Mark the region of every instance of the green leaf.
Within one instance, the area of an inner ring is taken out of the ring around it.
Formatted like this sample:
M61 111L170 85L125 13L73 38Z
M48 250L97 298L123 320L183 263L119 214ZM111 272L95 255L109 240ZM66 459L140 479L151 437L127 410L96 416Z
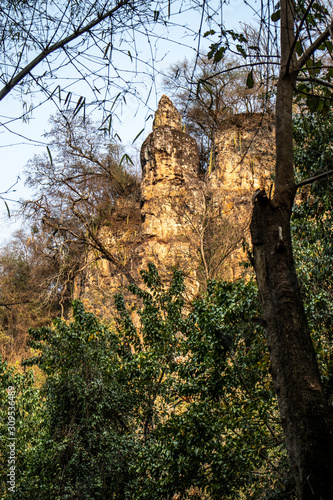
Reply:
M200 87L202 84L203 83L201 79L200 78L197 84L196 93L196 99L198 99L200 92Z
M302 45L300 40L298 40L295 45L295 50L298 56L301 56L303 52Z
M154 22L157 22L158 19L160 14L160 11L155 10L154 13Z
M317 96L310 96L307 100L307 104L311 112L316 112L318 109L320 102L320 98Z
M316 2L314 4L313 2L312 8L317 11L321 13L326 15L328 14L328 10L327 9Z
M281 11L279 10L278 10L271 15L271 20L274 22L276 22L280 20Z
M7 202L4 200L3 200L7 210L8 217L10 218L11 216L9 208Z
M112 103L112 105L110 109L111 112L112 110L116 104L117 101L121 95L121 92L119 92L114 99Z
M222 60L224 56L227 49L227 47L223 46L225 47L220 47L215 53L214 58L214 62L216 63Z
M132 142L133 145L134 143L138 138L144 131L144 127L142 130L141 128L141 131L137 134Z
M64 104L66 105L67 103L67 108L70 104L72 95L72 92L68 92L68 93L65 100Z
M210 45L210 50L207 55L208 59L212 59L219 46L219 43L215 43Z
M50 150L48 146L46 146L46 147L50 161L51 166L53 166L53 161L52 156Z
M214 35L216 33L215 30L212 29L210 30L206 32L205 32L203 36L206 37L211 36L209 35Z
M106 58L107 58L107 55L110 45L112 50L112 44L113 43L109 42L106 47L103 53L103 59Z
M81 96L80 97L77 103L73 113L73 118L77 115L83 106L85 106L85 98Z
M237 46L236 44L236 47L239 53L245 58L247 57L246 51L244 49L242 45L238 44Z
M332 53L333 49L333 42L330 40L326 40L325 43L325 45L330 54Z
M247 77L247 81L246 82L247 88L252 89L254 85L253 72L253 70L251 70L248 75Z
M120 163L120 167L122 165L124 161L126 161L128 165L129 164L134 165L133 161L130 156L126 153L122 156Z

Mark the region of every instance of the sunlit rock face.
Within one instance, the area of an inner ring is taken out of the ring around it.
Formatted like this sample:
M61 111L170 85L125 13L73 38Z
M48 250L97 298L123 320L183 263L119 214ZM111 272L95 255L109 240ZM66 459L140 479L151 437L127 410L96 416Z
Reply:
M182 121L179 113L166 95L160 99L154 119L152 132L143 143L141 150L142 181L141 186L141 206L123 198L113 220L99 231L109 252L119 260L137 283L141 286L140 269L147 268L148 261L155 263L164 283L168 284L175 268L179 267L185 274L188 298L193 298L201 288L205 288L208 278L234 280L247 274L241 262L247 259L244 243L250 245L249 225L252 209L252 197L255 190L264 188L269 193L271 188L275 153L274 142L274 123L272 117L263 117L258 114L247 114L235 115L225 122L215 136L210 165L204 177L198 175L199 155L196 141L182 130ZM87 258L93 265L86 264L84 280L77 280L76 296L81 296L89 307L100 315L108 316L113 309L113 293L121 288L130 301L134 300L126 291L128 280L124 274L109 261L99 258L91 251Z
M234 116L224 124L215 136L215 169L210 175L210 183L218 189L222 188L228 192L241 192L247 196L248 191L253 192L257 189L269 188L275 157L275 127L273 117L267 116L263 117L260 113L254 114L239 114Z
M186 133L181 130L181 118L177 110L167 96L162 96L154 117L153 131L144 142L141 149L142 180L141 187L141 199L142 233L144 240L141 250L144 263L152 259L163 273L177 265L181 267L187 266L187 273L193 277L195 272L193 262L189 265L191 247L188 236L188 229L191 222L188 216L189 211L193 211L200 206L203 183L198 177L199 155L196 141Z
M143 263L151 258L164 272L176 264L188 271L192 281L202 282L210 278L236 279L244 275L244 267L240 263L248 258L244 250L244 243L250 245L249 223L252 209L252 195L256 189L270 189L275 152L274 147L274 123L272 117L264 117L260 114L246 114L236 115L226 122L216 134L212 154L212 161L204 180L198 178L199 157L197 145L194 139L181 130L181 117L167 96L162 96L154 120L153 131L143 143L141 151L142 179L141 189L142 203L141 214L143 222L142 233L146 240L142 248Z
M153 126L153 130L159 127L165 126L165 125L177 130L181 131L182 127L181 122L182 122L180 114L171 101L166 95L163 95L160 100L158 104L158 108L155 113L154 117Z
M222 214L226 221L226 227L230 227L229 237L233 238L236 247L226 259L222 275L226 279L238 279L244 272L244 267L239 264L247 258L242 250L243 242L250 245L249 223L252 211L252 195L258 189L265 189L268 194L273 186L272 175L274 170L275 154L275 132L274 117L259 114L241 114L235 115L225 122L215 136L215 144L212 169L206 180L207 189L212 193L212 197L216 204L220 205Z
M179 113L167 97L163 96L160 101L155 115L153 131L144 142L141 149L142 180L141 189L142 206L141 211L143 222L143 234L158 238L175 237L181 230L179 224L186 222L175 216L175 208L170 206L185 199L189 202L195 196L198 180L199 153L196 141L190 136L181 130L181 119Z

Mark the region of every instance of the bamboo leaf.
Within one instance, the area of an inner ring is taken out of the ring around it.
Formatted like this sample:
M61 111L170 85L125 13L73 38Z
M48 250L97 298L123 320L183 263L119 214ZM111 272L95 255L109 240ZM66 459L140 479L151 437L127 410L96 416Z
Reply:
M77 115L83 106L85 107L85 98L81 96L80 97L77 103L73 113L73 118Z
M7 202L4 200L3 200L7 210L8 217L10 218L11 216L9 208Z
M127 164L135 165L134 164L130 156L126 153L122 156L120 163L120 167L124 162L125 160Z
M136 136L132 142L133 145L134 143L143 132L144 130L144 128L142 129L141 130Z
M67 105L68 108L69 106L71 101L72 93L73 92L68 92L68 93L65 100L64 105L68 104Z
M52 157L51 152L48 146L46 146L46 147L50 161L51 166L53 166L53 161Z
M117 101L121 94L121 92L119 92L114 99L112 105L110 109L111 112L114 107Z
M107 53L109 49L110 45L111 47L111 42L109 42L106 47L103 54L103 59L107 58Z

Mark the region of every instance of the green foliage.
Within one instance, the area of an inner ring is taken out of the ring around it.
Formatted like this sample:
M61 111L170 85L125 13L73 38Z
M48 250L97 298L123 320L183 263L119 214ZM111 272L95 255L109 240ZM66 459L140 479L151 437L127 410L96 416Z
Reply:
M332 288L333 242L332 236L333 232L332 208L333 196L333 178L329 176L304 188L301 194L302 202L295 205L292 221L292 227L294 235L294 249L308 320L319 359L322 378L326 387L328 397L332 400L333 392L333 363L331 357L333 337L333 293ZM319 173L330 170L333 158L333 136L332 113L326 116L315 114L296 117L294 121L295 149L295 166L299 180L312 177Z
M332 106L332 81L333 73L331 65L326 62L331 60L333 46L331 40L327 39L320 45L311 58L307 60L299 75L300 77L296 87L297 91L297 96L296 101L305 104L312 113L316 112L326 116L329 112ZM300 0L295 3L297 19L302 20L303 29L307 29L307 33L302 36L302 30L295 45L295 49L297 56L301 57L308 47L307 39L308 35L312 44L310 33L317 29L319 33L324 31L330 21L330 14L326 7L316 2L312 3L310 7L304 0ZM276 16L276 21L279 17L280 11L278 10L271 17Z
M128 460L133 444L130 432L132 409L136 404L135 394L131 393L122 362L124 350L119 338L104 326L91 314L85 312L81 302L73 301L73 321L69 324L58 318L54 323L54 328L44 328L29 331L32 338L30 345L41 353L37 356L25 362L26 365L37 363L47 376L43 392L46 402L44 422L46 434L34 456L34 461L27 473L27 480L17 491L17 498L94 498L124 498L124 489L129 477Z
M206 295L195 301L191 308L184 302L184 281L181 273L176 270L169 286L163 285L155 267L150 264L147 271L142 272L144 287L131 286L131 290L141 304L135 315L129 312L121 295L116 296L116 307L118 311L117 332L112 332L102 324L76 300L73 305L73 321L69 324L57 318L53 327L30 331L31 345L39 354L24 363L28 365L37 363L46 375L46 381L40 393L36 391L26 399L35 403L30 412L31 426L22 451L22 469L14 498L107 498L139 500L148 499L191 499L292 498L287 490L289 477L276 404L268 371L269 360L260 319L256 287L253 282L210 283Z
M43 413L44 409L43 400L40 396L40 391L35 387L33 374L31 370L20 373L13 367L9 367L7 362L3 362L0 357L0 399L1 403L0 412L0 470L3 472L0 475L0 489L3 499L12 498L12 493L7 489L10 487L7 474L9 470L9 449L8 445L13 442L12 438L15 438L15 480L17 488L24 483L26 472L30 466L30 460L33 450L37 449L41 441L45 435L43 428ZM11 389L9 388L14 388L14 405L9 407L9 402L8 395ZM14 419L14 421L9 422L9 415L8 411ZM9 427L9 423L14 425Z
M220 62L223 58L228 49L230 49L233 44L235 44L236 52L237 53L245 58L246 58L245 44L247 43L247 40L243 33L239 33L233 30L222 29L219 37L219 41L210 45L210 50L207 55L208 59L213 59L215 63ZM214 29L205 34L206 36L210 35L215 34Z
M21 374L1 363L1 398L5 399L8 386L14 386L17 394L17 488L14 498L107 498L139 500L157 499L293 499L294 492L283 440L276 401L269 373L269 360L258 302L257 289L253 282L209 282L206 294L189 306L184 299L184 280L177 269L169 286L163 284L154 266L150 265L142 274L144 287L130 286L139 309L130 311L120 294L115 299L118 316L116 329L112 332L85 310L79 301L74 302L72 323L57 319L52 327L31 331L31 346L39 354L24 364L39 364L47 379L41 390L35 389L31 372ZM333 367L331 358L333 322L331 275L333 253L332 242L332 179L326 178L304 189L293 215L294 247L306 309L324 383L329 399L333 396ZM332 119L317 115L297 117L295 121L295 159L298 181L330 168L333 138ZM1 435L6 438L6 407L1 414ZM0 457L3 471L7 466L7 455L3 451ZM25 275L18 262L19 282ZM1 486L6 491L4 479ZM7 491L4 498L11 498Z
M135 327L120 295L116 298L122 332L127 341L135 344L136 369L131 372L136 378L135 386L142 387L145 399L144 443L139 449L135 466L136 479L131 498L139 499L182 498L236 499L243 498L278 498L278 491L285 498L292 498L285 490L289 477L275 400L268 372L269 360L259 314L255 283L210 283L206 296L196 301L190 311L186 310L183 300L183 278L177 270L168 291L163 286L152 264L147 272L143 273L143 279L149 291L131 287L132 292L143 301L143 308L139 311L140 325Z

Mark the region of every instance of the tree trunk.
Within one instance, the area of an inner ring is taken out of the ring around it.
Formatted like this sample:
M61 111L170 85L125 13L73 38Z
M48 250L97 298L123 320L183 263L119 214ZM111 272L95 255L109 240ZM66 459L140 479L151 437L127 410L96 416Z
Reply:
M292 48L294 39L294 14L293 3L289 0L281 0L281 70L277 88L276 107L276 176L275 193L272 200L268 199L265 193L261 192L255 197L251 225L251 232L254 251L254 263L267 333L267 342L270 353L272 378L277 396L286 445L295 482L298 498L302 500L333 500L333 414L327 403L320 379L318 367L304 310L293 259L290 226L291 211L296 190L295 186L293 165L292 105L294 86L296 77L295 62Z
M271 372L278 401L281 419L288 453L299 499L303 500L314 499L333 500L333 419L322 388L317 364L303 306L293 260L290 233L290 210L278 206L264 195L259 195L255 202L251 226L256 271L264 318L267 330L267 340L271 362Z

